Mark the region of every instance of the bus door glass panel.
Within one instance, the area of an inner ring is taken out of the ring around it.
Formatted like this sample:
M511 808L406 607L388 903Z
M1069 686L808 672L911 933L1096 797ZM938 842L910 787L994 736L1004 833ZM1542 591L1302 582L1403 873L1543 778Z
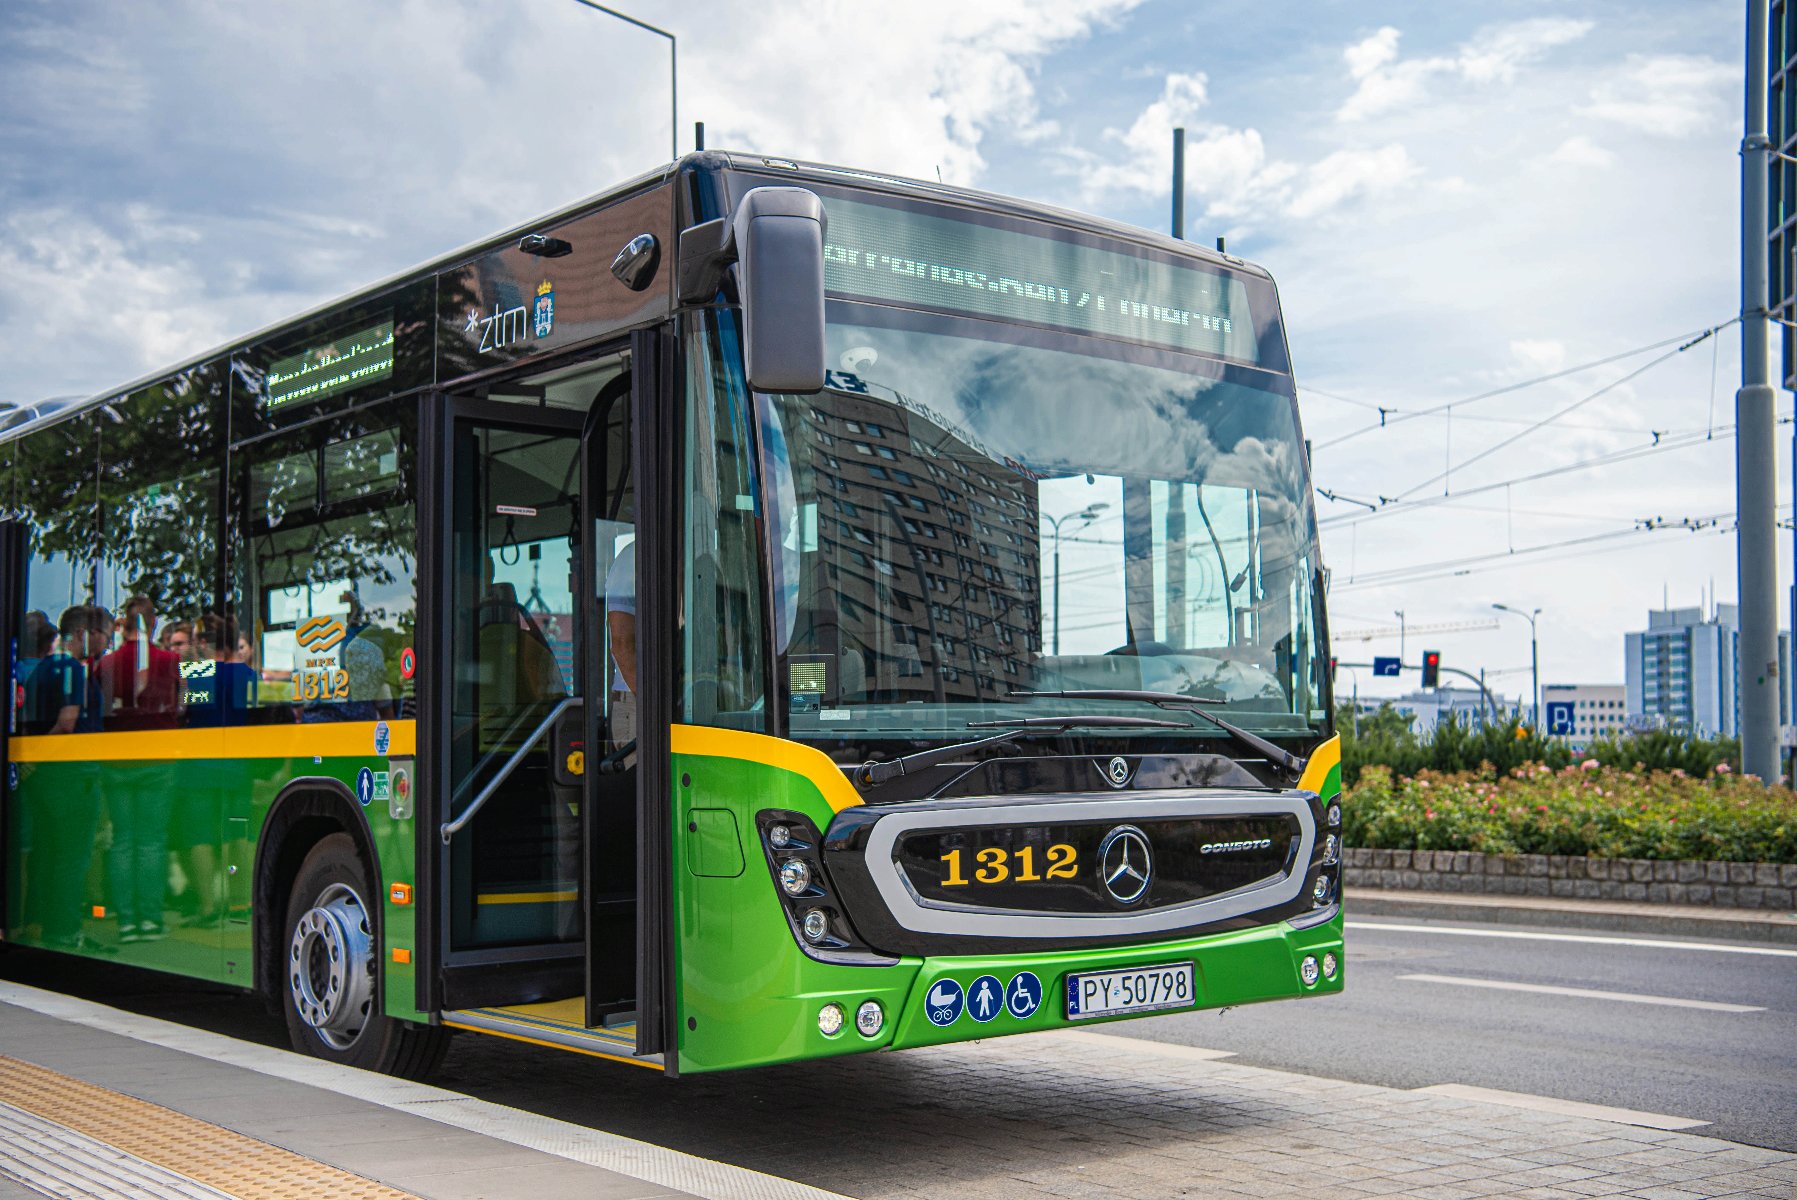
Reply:
M39 737L101 732L103 705L91 664L108 649L113 620L96 605L98 416L87 413L45 428L15 442L16 468L32 481L27 500L24 586L17 614L16 737ZM93 910L104 900L100 827L103 807L98 785L98 762L23 762L10 767L12 790L6 813L7 937L11 941L66 950L102 950L114 932Z
M578 567L580 437L570 431L497 428L462 422L456 427L452 540L451 621L450 812L464 811L563 700L579 695L580 618L573 585ZM525 756L452 845L452 946L455 950L580 940L580 776L552 756L572 752L568 738L547 735L530 744ZM562 718L572 726L581 719L572 708Z

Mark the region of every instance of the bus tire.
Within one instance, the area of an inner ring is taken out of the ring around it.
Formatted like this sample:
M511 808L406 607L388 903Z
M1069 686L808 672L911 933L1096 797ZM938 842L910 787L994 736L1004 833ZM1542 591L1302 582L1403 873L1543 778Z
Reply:
M387 1017L382 1011L379 980L380 946L379 913L370 909L371 874L348 833L335 833L324 838L309 852L296 874L283 915L279 949L281 1005L294 1049L331 1062L412 1079L426 1078L439 1065L448 1042L448 1030Z

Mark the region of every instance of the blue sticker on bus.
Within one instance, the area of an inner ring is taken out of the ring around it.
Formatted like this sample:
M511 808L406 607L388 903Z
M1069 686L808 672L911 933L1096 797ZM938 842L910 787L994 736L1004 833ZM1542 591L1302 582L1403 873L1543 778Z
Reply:
M356 794L361 805L365 807L371 803L374 797L375 786L373 772L369 767L363 767L358 773L356 780Z
M1006 1006L1011 1015L1018 1019L1026 1019L1035 1013L1040 1006L1043 994L1042 984L1034 973L1024 970L1013 977L1005 995Z
M1004 1006L1004 992L1002 983L993 975L982 975L967 986L966 1005L968 1013L976 1022L985 1023L995 1018Z
M955 1023L961 1015L964 1004L964 996L961 986L952 979L940 979L932 985L926 997L926 1014L930 1022L939 1027L946 1027Z
M374 734L374 751L377 756L386 756L389 750L391 738L390 728L385 720L377 722Z

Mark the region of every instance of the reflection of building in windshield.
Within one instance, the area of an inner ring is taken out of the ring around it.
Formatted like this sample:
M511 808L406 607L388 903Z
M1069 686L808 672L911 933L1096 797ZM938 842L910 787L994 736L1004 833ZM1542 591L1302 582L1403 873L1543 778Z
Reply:
M798 673L807 654L834 660L815 677L820 685L833 668L839 696L850 703L992 699L1028 685L1030 657L1040 648L1039 542L1035 483L974 451L933 424L873 398L829 392L810 405L789 407L786 421L800 506L815 505L815 539L808 514L802 548L820 553L803 569L790 653Z

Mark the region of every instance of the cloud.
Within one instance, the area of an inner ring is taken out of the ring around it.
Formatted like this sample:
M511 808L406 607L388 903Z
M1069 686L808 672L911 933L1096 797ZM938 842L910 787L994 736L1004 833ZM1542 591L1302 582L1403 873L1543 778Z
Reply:
M1680 139L1722 125L1730 119L1728 92L1740 92L1741 67L1700 55L1630 54L1623 65L1591 88L1589 104L1578 108L1578 114L1618 124L1634 131Z
M1384 192L1414 179L1422 171L1402 145L1341 149L1309 165L1271 158L1261 132L1204 120L1199 115L1209 102L1207 75L1173 73L1165 77L1161 96L1146 106L1126 130L1110 129L1103 135L1112 155L1070 149L1062 152L1069 171L1078 176L1085 204L1098 208L1118 195L1163 196L1171 192L1168 151L1173 128L1187 128L1186 171L1188 192L1206 217L1228 220L1282 216L1301 220L1315 218L1358 197Z
M1456 77L1472 84L1513 83L1521 68L1537 60L1551 49L1580 39L1594 26L1591 21L1562 18L1537 18L1481 29L1453 54L1400 60L1399 53L1400 30L1387 26L1345 49L1342 56L1357 87L1336 113L1338 121L1352 122L1418 104L1423 100L1433 79Z
M1584 135L1575 135L1562 142L1546 159L1549 163L1583 167L1607 168L1615 162L1615 155L1594 143Z
M13 296L55 296L55 304L0 300L0 343L12 347L0 400L106 387L635 176L669 158L668 53L665 41L570 2L492 8L466 0L399 0L372 9L353 0L271 0L249 12L198 0L174 0L156 10L32 5L15 14L0 42L0 71L12 100L0 132L0 213L8 214L0 270ZM1141 0L925 0L877 8L777 0L753 7L702 0L660 13L652 0L640 14L680 36L680 145L690 145L690 121L705 119L711 146L827 161L964 184L981 181L993 141L1032 145L1059 133L1042 111L1037 78L1043 58L1109 26ZM72 359L65 349L77 339L89 352Z

